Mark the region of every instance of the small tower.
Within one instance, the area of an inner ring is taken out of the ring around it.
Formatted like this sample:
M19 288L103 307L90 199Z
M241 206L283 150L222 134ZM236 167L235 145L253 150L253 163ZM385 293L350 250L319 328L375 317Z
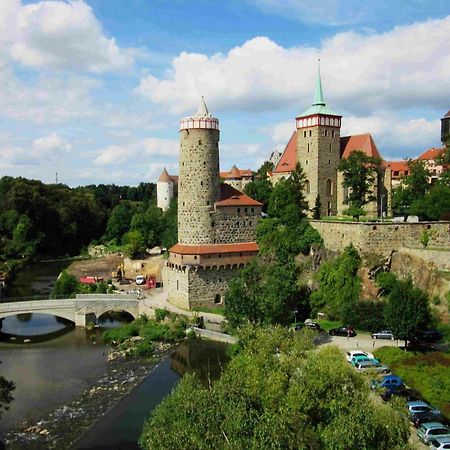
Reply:
M178 199L178 243L183 244L196 245L214 243L214 225L212 215L214 204L220 198L219 159L219 120L210 116L203 97L200 106L195 115L181 119L180 124L180 147L179 170Z
M448 148L450 148L450 109L442 119L441 117L441 138L442 144L446 146Z
M170 176L165 167L157 182L157 204L158 208L160 208L165 212L170 206L171 201L174 195L174 181Z
M335 215L337 210L337 174L340 158L340 137L341 117L327 107L324 98L319 64L317 75L315 97L312 106L296 119L297 149L297 159L306 174L306 199L311 210L314 206L317 195L320 195L322 207L321 215Z

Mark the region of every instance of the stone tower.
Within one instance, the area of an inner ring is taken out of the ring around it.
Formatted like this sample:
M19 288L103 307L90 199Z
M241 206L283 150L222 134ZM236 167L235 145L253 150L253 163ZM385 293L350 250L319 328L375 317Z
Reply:
M165 167L159 178L157 182L157 204L158 208L160 208L164 211L169 209L171 201L174 195L174 181L170 176Z
M320 215L335 215L337 210L337 176L340 157L340 138L341 116L330 110L326 105L323 93L319 66L317 75L315 97L312 106L296 119L296 130L297 158L305 173L307 179L305 189L310 210L314 207L317 195L320 195L322 211Z
M203 99L196 114L190 117L183 118L180 123L179 189L178 202L178 239L180 244L196 245L214 243L214 228L211 214L214 209L214 204L220 197L219 158L219 123L218 119L211 117Z
M252 199L228 184L220 184L219 161L219 120L210 116L203 99L196 115L181 119L180 126L180 152L178 190L178 243L169 249L169 256L163 272L163 282L168 295L168 300L179 307L187 309L198 307L223 305L224 296L228 288L228 283L237 273L240 267L245 266L258 252L258 246L255 240L256 234L256 227L261 215L262 204Z
M442 119L441 117L441 138L442 144L449 148L450 148L450 109Z

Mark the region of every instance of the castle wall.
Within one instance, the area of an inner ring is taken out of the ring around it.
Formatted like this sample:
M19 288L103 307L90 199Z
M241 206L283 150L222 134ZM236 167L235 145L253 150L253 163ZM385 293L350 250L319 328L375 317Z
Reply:
M426 232L429 236L428 248L450 249L450 222L391 223L383 222L372 223L321 221L311 220L310 224L317 230L322 237L326 248L336 251L342 251L346 246L353 244L357 250L364 254L376 254L382 256L388 256L393 251L398 250L402 247L411 248L424 248L419 239Z
M169 301L173 304L184 309L192 309L198 307L210 307L223 304L223 299L225 294L228 289L228 282L237 275L238 268L235 266L223 266L219 268L206 268L188 267L183 270L178 270L171 267L166 267L164 271L166 283L165 286L168 291Z

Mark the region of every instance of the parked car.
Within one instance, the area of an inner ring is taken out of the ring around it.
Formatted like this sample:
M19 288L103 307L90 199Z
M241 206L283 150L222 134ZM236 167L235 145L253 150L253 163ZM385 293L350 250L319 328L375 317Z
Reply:
M292 326L291 330L295 331L299 331L305 328L305 325L301 323L297 323Z
M387 376L383 376L380 380L372 380L371 383L371 390L375 390L379 388L397 388L404 387L404 384L402 380L399 376L393 375L385 375Z
M430 440L430 449L433 450L445 450L450 449L450 437L437 437L439 438L434 438Z
M309 319L306 319L304 323L306 327L315 331L319 331L318 332L322 331L322 329L320 325L316 322L313 321Z
M342 326L344 327L334 328L329 330L329 334L332 336L340 336L353 337L357 335L356 331L351 327L346 326Z
M389 339L394 340L395 338L393 332L389 330L383 330L381 331L372 333L372 335L371 335L373 339Z
M410 415L410 417L416 413L421 412L433 412L436 414L442 414L439 410L434 408L425 402L421 401L411 401L407 403L408 411Z
M138 285L142 285L145 284L146 280L145 276L143 275L137 275L135 279L135 283Z
M422 341L413 340L408 342L405 348L408 351L429 352L439 351L438 350L438 348L434 343Z
M387 374L391 372L388 366L380 364L375 363L372 361L365 361L363 362L359 362L355 363L354 367L360 372L364 372L369 370L373 370L379 373Z
M353 357L356 356L365 356L369 358L374 359L374 355L368 352L366 352L359 350L352 350L354 351L350 351L346 352L346 358L347 362L351 363Z
M376 364L379 364L380 362L378 359L374 358L370 358L366 356L355 356L354 358L353 356L351 363L353 366L358 362L372 362Z
M416 334L415 338L419 341L431 342L435 342L441 340L443 336L441 332L439 330L435 329L427 329L429 330L424 330Z
M428 445L432 439L440 437L446 437L450 438L450 429L446 426L439 422L427 422L429 423L424 423L420 425L417 431L417 435L421 441Z
M410 419L413 424L415 428L420 428L419 427L422 423L433 422L438 422L443 423L443 424L448 426L449 425L448 421L439 414L433 413L435 412L426 411L424 412L420 412L416 413L411 416L410 415Z

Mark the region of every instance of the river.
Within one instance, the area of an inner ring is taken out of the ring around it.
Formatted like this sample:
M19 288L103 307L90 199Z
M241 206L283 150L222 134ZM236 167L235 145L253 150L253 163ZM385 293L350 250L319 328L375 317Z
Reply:
M90 332L77 328L70 322L53 316L34 313L8 317L0 321L0 374L17 385L9 411L4 411L0 420L0 436L26 422L33 424L60 406L77 398L107 372L108 365L106 354L108 349L101 339L103 328L116 326L131 319L125 316L102 316L100 327ZM226 346L202 341L181 343L173 353L158 365L123 399L107 414L99 420L91 430L79 439L73 448L88 449L112 448L117 449L139 449L137 442L144 422L152 410L174 387L185 372L195 372L204 380L217 377L226 359ZM32 267L32 276L18 274L9 293L18 296L40 295L48 293L61 269L68 266L69 260Z

